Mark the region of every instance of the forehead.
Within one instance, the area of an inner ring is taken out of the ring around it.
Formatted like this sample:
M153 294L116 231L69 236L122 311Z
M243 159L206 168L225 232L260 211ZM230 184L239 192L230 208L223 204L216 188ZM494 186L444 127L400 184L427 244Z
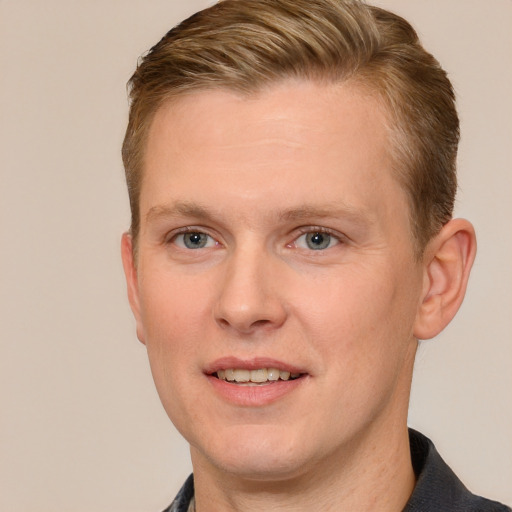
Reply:
M388 125L387 118L387 110L377 93L370 87L354 80L336 83L299 79L284 79L249 93L224 88L200 89L180 93L163 102L153 118L149 132L149 139L166 124L168 129L173 124L180 124L180 128L187 127L187 136L196 134L203 138L204 134L243 137L259 126L276 131L288 121L303 125L310 135L342 130L350 123L353 131L365 126L366 130L373 125L381 136ZM220 123L229 118L233 130L211 130L216 127L220 129ZM237 119L234 115L237 111L241 114Z
M378 209L375 201L383 196L400 194L399 186L393 177L385 109L378 100L364 89L352 84L323 84L304 81L287 81L250 95L242 95L228 90L207 90L181 96L163 105L156 113L148 137L141 194L141 214L172 200L191 200L191 193L199 201L210 200L209 193L215 188L217 195L217 207L222 200L226 207L243 197L247 205L258 206L264 193L266 202L275 199L275 206L286 201L289 208L301 208L311 202L330 204L339 201L351 208Z
M317 151L318 157L325 148L344 153L345 160L351 157L350 149L362 136L377 150L384 149L387 157L389 145L389 133L385 107L367 88L346 82L340 84L320 83L303 80L289 80L277 83L251 94L242 94L226 89L201 90L179 95L164 103L157 111L150 126L145 154L144 169L151 168L163 158L176 157L173 167L176 171L179 164L192 163L207 151L214 152L221 167L224 154L232 157L238 147L242 151L239 160L240 165L257 153L262 158L268 154L271 159L293 153L309 151L311 157ZM252 152L246 152L252 146Z

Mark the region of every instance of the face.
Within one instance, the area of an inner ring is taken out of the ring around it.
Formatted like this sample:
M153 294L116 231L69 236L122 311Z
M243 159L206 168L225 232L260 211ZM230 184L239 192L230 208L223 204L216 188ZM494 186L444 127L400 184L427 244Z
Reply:
M136 265L131 259L129 236L124 237L124 261L139 338L147 347L151 368L161 400L171 420L190 443L194 465L253 478L284 478L319 468L385 438L398 423L405 425L410 382L416 343L413 333L422 287L422 269L414 255L406 195L393 177L384 114L378 102L350 85L323 85L306 82L286 82L246 98L227 91L195 92L159 109L150 130L140 201L141 225Z

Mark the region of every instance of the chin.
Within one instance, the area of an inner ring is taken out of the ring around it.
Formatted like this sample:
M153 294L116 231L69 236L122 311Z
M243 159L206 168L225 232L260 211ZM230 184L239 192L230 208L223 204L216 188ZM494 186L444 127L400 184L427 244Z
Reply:
M201 459L205 460L222 472L249 480L264 481L268 480L275 481L292 478L302 472L305 468L306 457L301 446L305 444L294 442L286 432L277 433L274 428L269 434L269 429L258 426L249 428L237 427L235 432L228 433L222 439L218 437L210 443L192 444L192 459Z
M304 465L299 460L267 459L265 454L254 454L252 458L245 457L237 460L223 458L216 458L209 461L218 468L217 469L226 474L250 481L263 482L278 482L295 478L305 471Z

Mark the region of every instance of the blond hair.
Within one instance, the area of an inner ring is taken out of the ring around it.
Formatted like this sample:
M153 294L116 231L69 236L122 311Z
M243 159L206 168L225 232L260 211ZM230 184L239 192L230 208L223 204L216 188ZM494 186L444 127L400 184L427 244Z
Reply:
M129 193L132 218L131 231L136 242L140 223L139 198L143 174L146 139L154 114L162 104L171 98L194 91L222 88L248 94L287 78L298 78L336 83L351 79L379 97L385 105L389 120L391 149L396 176L409 198L412 231L419 255L428 242L452 216L456 190L455 162L459 137L459 125L453 89L445 72L431 54L425 51L411 25L398 15L356 0L223 0L213 6L195 14L171 30L142 58L129 82L130 114L122 152Z

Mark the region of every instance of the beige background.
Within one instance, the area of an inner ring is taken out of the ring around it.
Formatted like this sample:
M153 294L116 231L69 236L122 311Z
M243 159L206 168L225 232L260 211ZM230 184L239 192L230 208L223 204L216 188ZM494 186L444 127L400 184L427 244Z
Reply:
M126 298L118 248L120 233L128 227L129 217L119 151L127 114L125 84L139 56L179 19L212 2L204 0L0 0L0 338L0 511L74 512L159 511L168 503L190 470L187 449L165 416L154 391L143 346L137 342ZM379 4L396 10L412 20L426 43L450 73L458 93L463 132L459 166L461 191L456 211L474 221L479 237L479 253L466 301L455 322L435 341L425 343L419 353L409 423L433 437L445 458L472 490L512 504L512 249L512 157L512 1L506 0L381 0Z

